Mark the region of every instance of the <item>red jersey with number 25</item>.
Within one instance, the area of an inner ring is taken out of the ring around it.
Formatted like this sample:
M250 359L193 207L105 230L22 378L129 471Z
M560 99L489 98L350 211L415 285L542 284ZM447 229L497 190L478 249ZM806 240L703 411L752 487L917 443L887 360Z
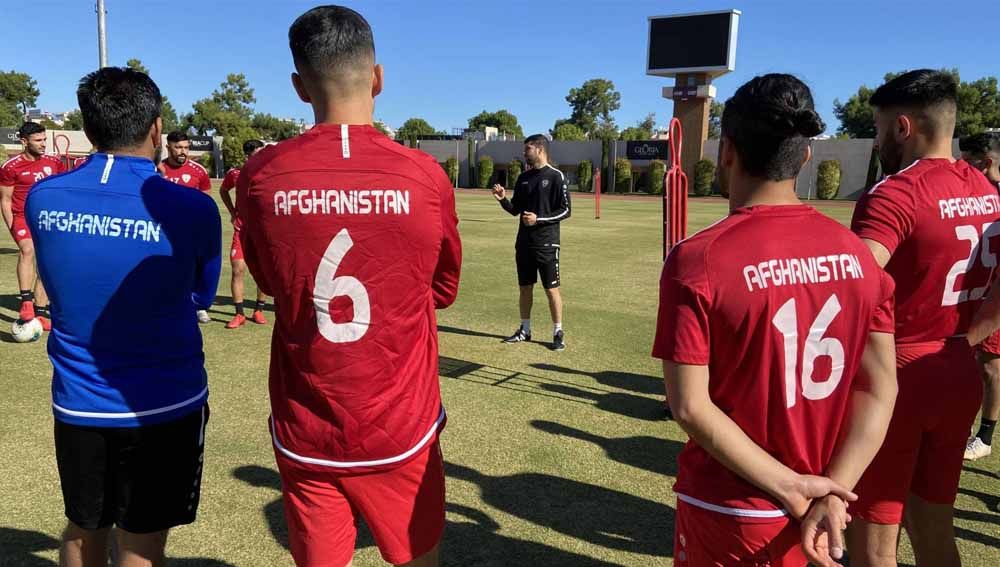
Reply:
M438 378L438 345L435 309L449 306L457 296L461 256L453 189L441 167L428 154L404 148L368 125L318 125L304 134L261 150L249 159L237 184L237 206L244 225L241 231L245 259L257 283L278 305L271 352L270 383L273 440L277 451L305 466L354 471L398 466L419 455L433 441L444 421Z
M878 267L866 245L846 228L805 205L748 207L734 211L728 217L678 244L669 254L661 274L659 311L653 356L680 364L708 366L710 398L757 444L788 467L802 474L822 474L829 463L847 413L846 406L869 332L893 332L892 279ZM690 440L679 456L679 473L674 489L680 500L737 517L781 518L780 503L718 462L696 443Z
M25 203L29 190L35 183L52 175L62 173L66 170L63 163L57 156L45 155L31 161L21 153L3 163L0 167L0 186L13 186L11 207L14 214L23 215Z
M893 255L885 268L896 282L896 339L898 343L938 341L965 333L989 285L1000 248L1000 201L996 188L980 173L963 161L952 162L946 159L922 159L882 181L860 199L853 214L852 229L859 237L879 242Z

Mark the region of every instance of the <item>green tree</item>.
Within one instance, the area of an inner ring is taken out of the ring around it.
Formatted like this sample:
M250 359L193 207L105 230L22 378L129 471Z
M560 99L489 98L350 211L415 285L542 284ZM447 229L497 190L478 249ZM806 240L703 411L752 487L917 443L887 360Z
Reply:
M260 138L257 132L252 126L253 105L255 101L254 92L244 74L229 74L226 79L208 98L201 99L192 104L193 112L185 116L182 127L186 130L191 129L199 135L219 135L224 137L223 146L223 161L226 168L242 166L245 159L242 150L242 145L247 139Z
M960 137L978 133L989 127L1000 127L1000 94L996 77L984 77L972 82L963 82L957 69L943 69L953 75L958 83L956 135ZM834 115L842 122L837 132L853 138L875 138L874 118L870 100L874 90L863 84L845 103L838 99L834 100ZM884 80L889 81L903 73L886 73Z
M0 127L18 127L23 121L23 115L18 108L17 104L9 101L0 100Z
M38 122L42 127L50 131L63 129L56 123L48 118L41 118Z
M30 75L12 70L7 72L0 71L0 103L6 103L8 113L10 104L21 111L17 121L19 126L23 116L27 114L29 108L34 107L40 94L37 83Z
M170 132L180 128L181 123L174 108L166 96L162 97L161 117L163 122L163 128L164 132ZM149 69L138 59L134 58L129 60L125 63L127 68L138 71L151 76Z
M603 134L608 134L607 124L613 124L612 113L620 109L621 94L616 90L612 81L605 79L592 79L583 83L582 87L570 89L566 99L572 109L569 121L579 127L592 138L596 138L595 132L604 125Z
M414 117L405 121L403 125L398 129L396 135L397 139L402 140L410 139L412 137L435 135L442 134L433 128L425 119Z
M711 139L717 139L721 137L721 124L722 116L725 106L723 103L716 100L712 100L710 106L708 138Z
M501 109L494 112L489 112L485 110L468 120L469 128L475 130L482 130L486 127L495 127L501 132L509 134L513 136L517 139L524 139L524 134L522 128L519 124L517 117L505 109Z
M82 115L79 110L75 110L66 114L62 129L68 130L83 131L83 124Z
M650 113L641 121L637 122L636 126L625 128L620 134L620 139L628 141L641 140L647 140L651 139L655 128L655 113Z
M581 141L586 140L586 133L574 124L564 121L557 121L557 124L550 132L552 136L553 140L570 141Z
M373 121L373 127L377 130L384 135L389 136L389 131L384 122L377 119Z
M266 113L255 113L251 122L251 126L258 134L260 138L269 141L279 141L291 138L301 133L300 125L295 121L276 117Z
M591 138L609 141L613 141L619 139L619 132L617 127L613 120L608 120L600 119L596 128L591 134Z

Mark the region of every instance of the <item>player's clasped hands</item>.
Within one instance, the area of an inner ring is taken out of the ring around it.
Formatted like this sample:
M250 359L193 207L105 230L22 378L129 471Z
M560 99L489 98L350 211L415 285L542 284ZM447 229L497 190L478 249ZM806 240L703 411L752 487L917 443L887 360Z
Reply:
M844 546L842 533L850 519L847 509L847 503L856 500L858 496L830 478L810 475L799 475L781 498L789 515L801 521L802 547L808 559L815 564L824 567L830 567L839 565L836 560L842 558Z
M522 223L527 226L534 226L537 222L537 214L530 212L524 212L521 217Z

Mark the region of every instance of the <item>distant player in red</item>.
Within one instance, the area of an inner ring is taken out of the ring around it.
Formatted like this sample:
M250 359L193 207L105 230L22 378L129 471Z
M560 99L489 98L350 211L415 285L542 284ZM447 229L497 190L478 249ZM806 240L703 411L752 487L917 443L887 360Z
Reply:
M337 567L351 564L356 537L355 516L363 516L384 558L393 565L438 566L438 546L444 527L444 471L438 436L446 418L440 399L436 310L449 306L457 296L461 256L453 187L434 157L399 145L372 127L373 104L383 85L383 68L376 64L372 31L360 13L340 6L321 6L306 12L292 24L288 35L296 72L292 80L299 97L312 105L317 126L300 136L263 149L247 162L238 180L237 201L246 263L263 291L275 297L277 307L270 368L271 429L282 485L292 555L299 566Z
M177 184L207 193L211 193L211 181L207 170L200 164L189 158L190 144L188 135L181 131L172 131L167 136L167 158L157 165L157 169L163 177ZM210 322L211 318L206 310L199 309L196 313L198 321L203 324Z
M78 157L73 159L72 165L71 169L75 169L83 165L96 151L92 148L88 155Z
M221 184L220 191L222 201L230 213L234 231L230 252L231 270L231 288L235 311L235 317L225 325L227 329L237 329L247 321L244 311L244 276L246 269L240 234L242 224L232 199L230 191L235 188L240 174L240 169L233 168L228 171ZM266 294L258 287L255 307L250 320L261 325L268 323L262 311L266 304ZM242 146L247 159L259 150L265 146L261 140L248 140Z
M183 132L175 131L169 133L167 137L167 158L160 163L158 167L161 174L170 181L188 187L207 193L211 192L211 183L209 174L203 166L189 158L190 146L189 137Z
M29 190L37 181L64 171L66 167L59 158L45 154L46 146L45 128L33 122L26 122L20 127L18 135L23 146L23 151L0 166L0 208L4 221L18 248L17 275L21 302L19 318L25 321L38 317L47 332L50 328L48 309L48 298L41 279L36 276L34 247L28 222L24 215L24 205Z
M797 199L794 182L811 155L810 138L825 130L807 86L791 75L773 74L757 77L740 87L724 107L718 169L721 190L730 198L730 215L679 244L670 251L662 272L654 356L662 359L671 412L691 438L679 457L674 553L675 565L683 567L754 565L783 566L836 565L843 552L842 531L849 520L846 501L856 497L850 491L880 446L889 421L896 389L893 359L892 281L876 264L864 244L848 230Z
M964 459L975 460L989 456L992 452L992 439L997 422L1000 418L1000 332L996 332L979 345L979 359L983 370L984 390L979 430L967 442ZM961 158L983 174L987 179L1000 190L1000 133L982 133L960 139Z
M876 141L883 171L890 176L867 192L857 204L851 225L896 282L896 330L899 395L885 443L856 489L860 500L850 506L855 519L849 531L852 566L895 565L899 525L904 518L918 565L949 566L961 564L954 538L953 511L967 438L981 401L982 382L975 354L964 334L989 285L1000 245L1000 202L997 189L969 164L951 157L956 118L956 81L949 73L916 69L879 86L871 98L877 133Z

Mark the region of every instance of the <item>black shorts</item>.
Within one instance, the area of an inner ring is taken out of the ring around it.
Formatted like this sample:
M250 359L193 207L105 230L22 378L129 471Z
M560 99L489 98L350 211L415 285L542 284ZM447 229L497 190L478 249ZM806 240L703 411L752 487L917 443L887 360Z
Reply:
M533 248L519 248L515 250L515 255L519 286L526 286L536 284L540 275L542 284L545 289L551 289L560 287L559 252L560 248L557 244L552 246Z
M194 522L199 502L204 450L204 434L209 412L207 404L182 418L162 424L124 428L79 426L55 421L55 438L56 454L67 519L84 529L99 529L116 525L129 532L141 534L156 532Z

